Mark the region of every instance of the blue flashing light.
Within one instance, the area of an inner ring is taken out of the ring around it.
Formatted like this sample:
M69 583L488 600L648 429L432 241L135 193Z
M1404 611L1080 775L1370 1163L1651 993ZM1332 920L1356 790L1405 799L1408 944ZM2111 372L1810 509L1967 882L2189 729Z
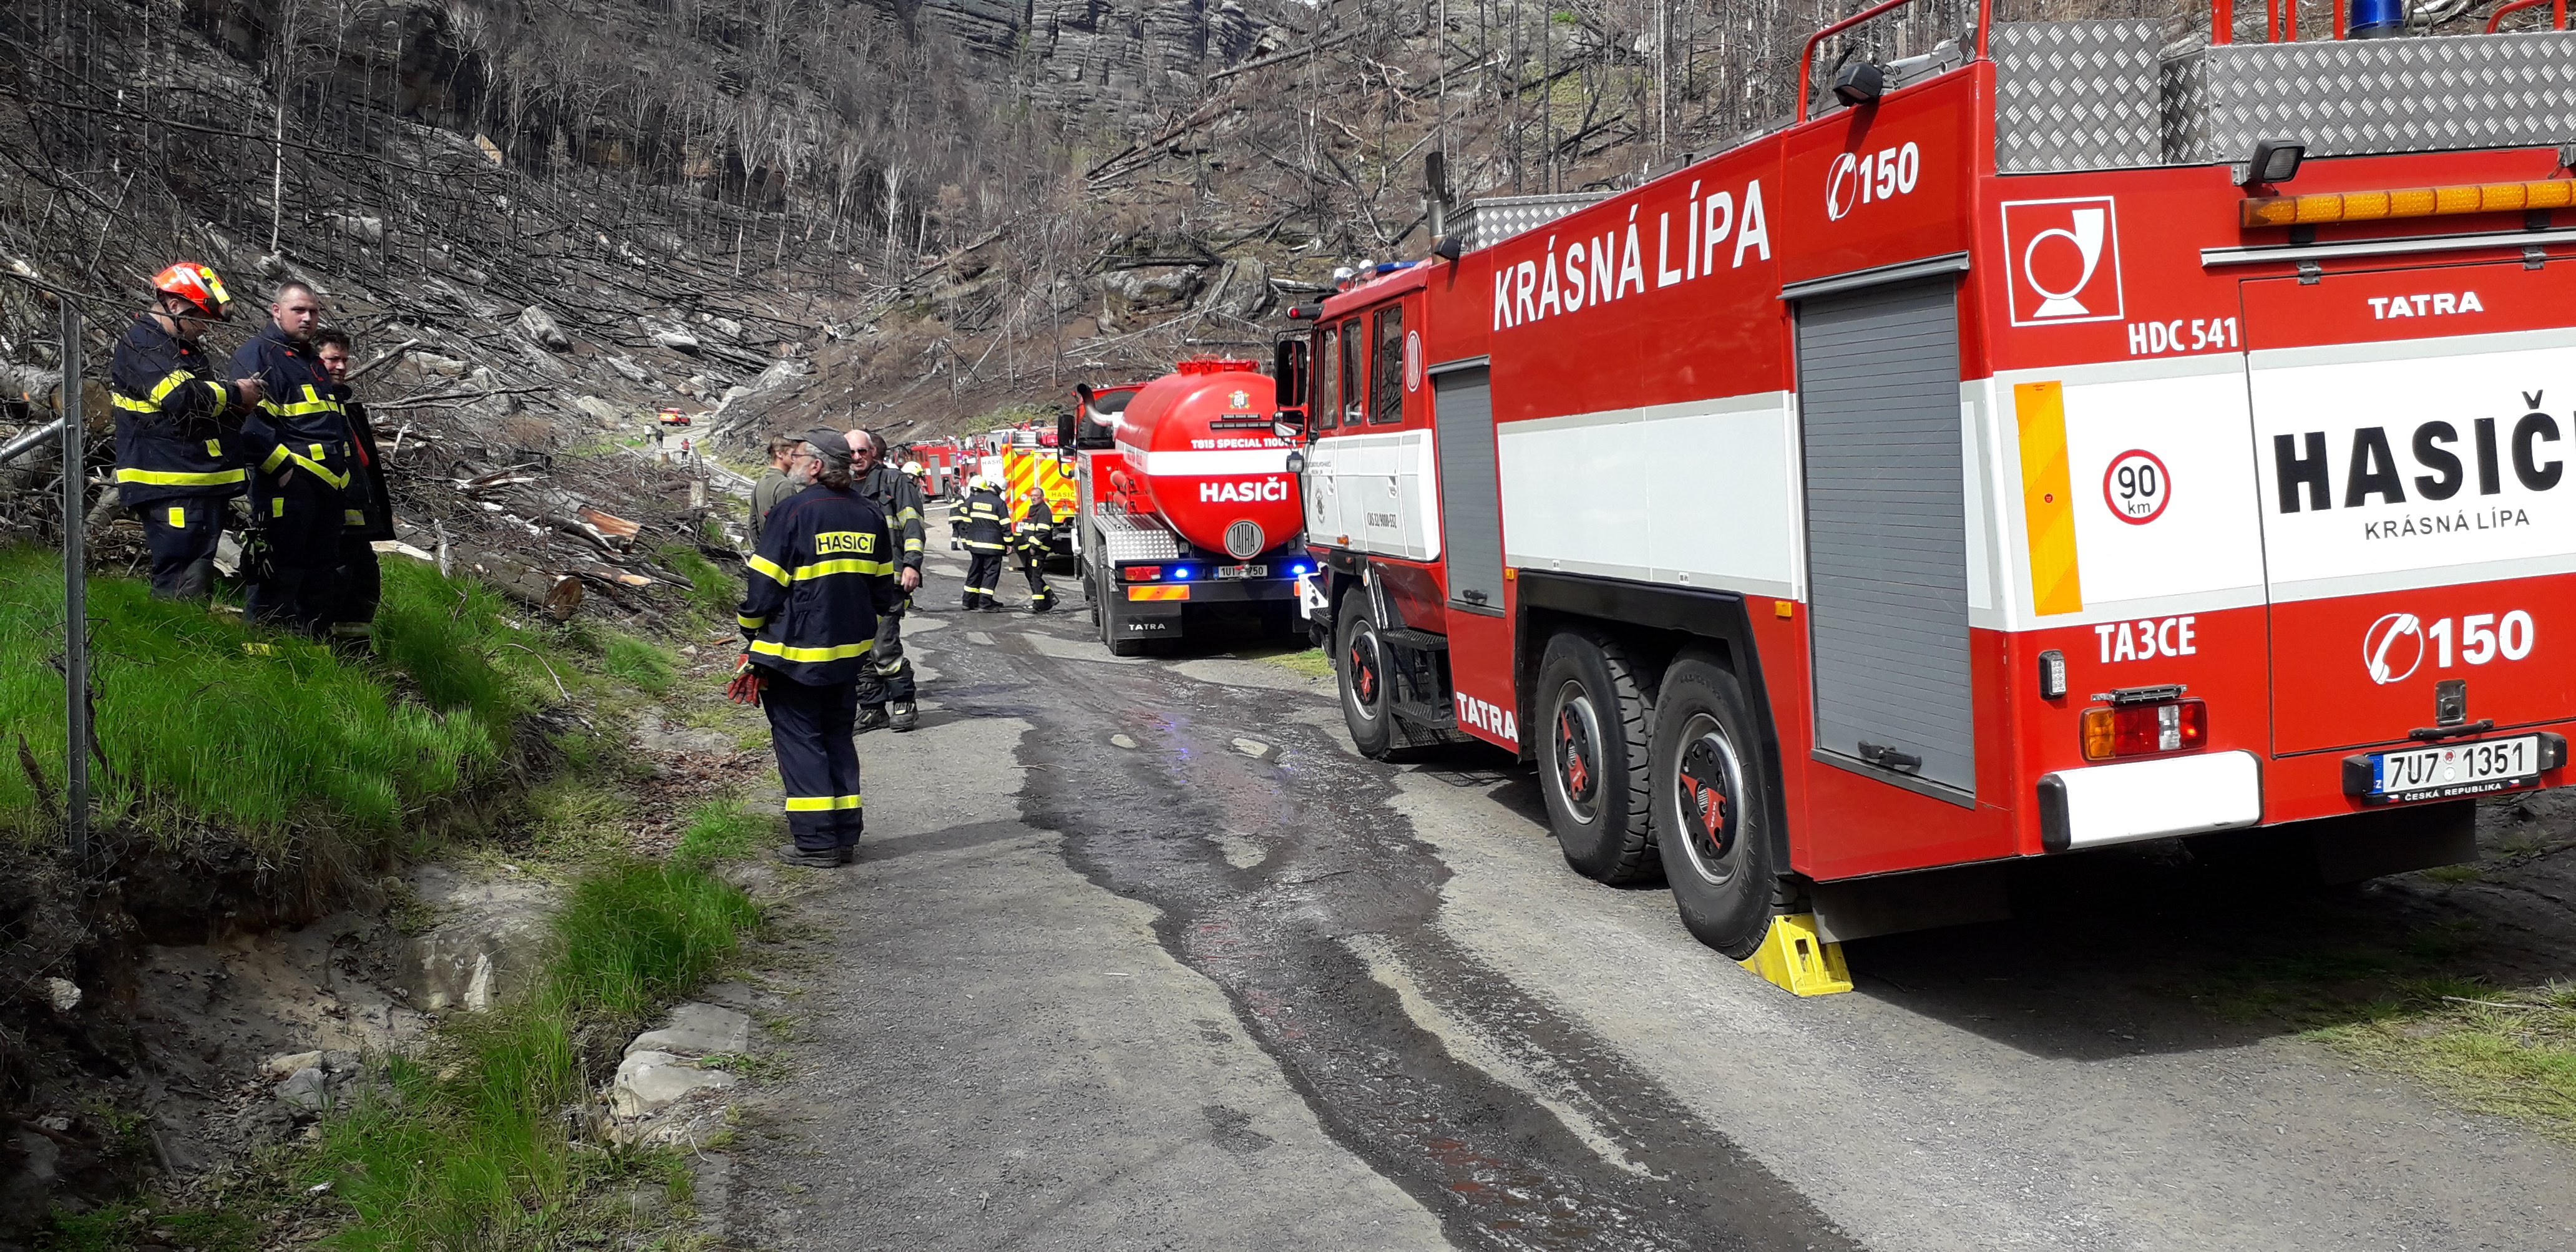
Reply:
M1301 563L1292 565L1291 570L1292 576L1301 576L1309 572L1310 568L1307 564Z
M1176 566L1171 569L1168 576L1171 580L1184 581L1189 580L1193 575L1193 571L1187 566Z

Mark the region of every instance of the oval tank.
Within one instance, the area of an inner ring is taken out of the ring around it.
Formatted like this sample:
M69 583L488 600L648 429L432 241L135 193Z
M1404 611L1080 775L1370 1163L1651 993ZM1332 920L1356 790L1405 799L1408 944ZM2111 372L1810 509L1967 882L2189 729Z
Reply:
M1276 435L1272 427L1275 399L1274 381L1243 359L1182 361L1174 372L1146 384L1117 416L1114 438L1127 463L1138 504L1160 514L1179 534L1197 547L1242 560L1273 550L1299 537L1303 512L1285 462L1292 445Z

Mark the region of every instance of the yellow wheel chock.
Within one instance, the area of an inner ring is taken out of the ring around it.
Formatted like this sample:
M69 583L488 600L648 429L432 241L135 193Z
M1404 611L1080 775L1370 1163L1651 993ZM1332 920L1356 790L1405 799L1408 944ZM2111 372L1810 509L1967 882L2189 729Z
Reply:
M1838 943L1821 940L1813 914L1790 914L1775 917L1759 948L1752 956L1739 962L1743 967L1797 996L1806 997L1852 991L1853 986Z

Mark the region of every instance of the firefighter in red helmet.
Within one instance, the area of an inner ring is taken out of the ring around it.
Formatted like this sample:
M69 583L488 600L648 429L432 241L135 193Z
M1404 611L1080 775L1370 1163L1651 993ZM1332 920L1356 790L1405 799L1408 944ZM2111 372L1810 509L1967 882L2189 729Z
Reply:
M243 421L267 396L257 378L221 379L200 345L208 326L227 317L230 298L213 269L184 260L161 271L154 279L155 304L136 318L114 353L109 377L117 422L116 446L118 499L144 524L153 594L166 599L203 599L211 592L214 555L226 500L243 493L246 474L239 444Z

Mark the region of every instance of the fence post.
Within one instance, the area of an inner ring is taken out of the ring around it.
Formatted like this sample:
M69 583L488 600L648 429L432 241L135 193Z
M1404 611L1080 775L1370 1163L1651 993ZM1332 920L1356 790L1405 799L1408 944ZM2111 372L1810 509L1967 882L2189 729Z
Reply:
M88 856L88 811L90 802L89 747L91 740L86 621L85 529L86 516L84 451L85 423L82 412L81 359L81 318L72 298L60 298L61 325L63 476L63 550L65 589L65 677L67 741L67 830L70 849L77 859Z

